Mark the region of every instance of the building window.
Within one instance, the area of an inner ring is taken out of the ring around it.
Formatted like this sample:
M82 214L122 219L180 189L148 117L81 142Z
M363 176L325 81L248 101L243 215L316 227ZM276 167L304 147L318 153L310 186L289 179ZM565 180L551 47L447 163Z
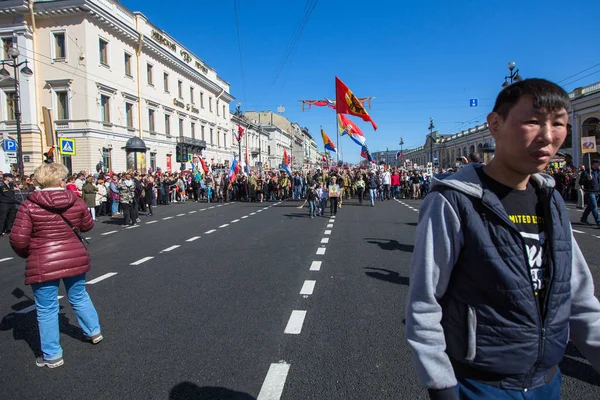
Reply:
M216 111L218 117L219 115L219 100L217 100L216 103Z
M133 129L133 104L131 103L126 102L125 104L126 118L127 128L129 129Z
M201 126L201 140L203 140L204 142L205 138L205 126Z
M6 92L7 116L7 120L16 120L15 107L15 92Z
M112 171L111 152L112 151L108 148L102 148L102 161L104 165L104 166L108 171Z
M55 32L54 34L53 32L54 46L54 59L57 60L65 59L66 57L66 48L65 33L63 32Z
M99 53L100 63L107 66L109 65L108 54L108 43L107 41L103 39L99 39Z
M214 141L213 134L213 130L214 129L210 128L210 144L213 145Z
M195 139L196 135L195 134L195 124L193 121L190 126L191 130L191 137Z
M200 104L201 108L204 108L204 103L203 92L200 92Z
M124 57L125 71L126 76L131 77L132 77L131 67L131 63L132 57L130 54L126 53L124 53Z
M226 130L224 133L223 139L224 137L224 144L223 144L226 149L227 145L227 137L228 133Z
M182 81L178 81L178 97L181 99L183 99L183 83Z
M164 90L167 93L169 93L169 74L165 72L163 76Z
M69 120L68 92L67 91L56 92L57 112L56 116L57 120Z
M269 145L267 149L268 150L267 154L270 155L271 155L271 146Z
M171 133L170 128L170 116L169 114L165 114L165 135L169 137L170 137Z
M224 104L222 107L223 112L222 110L222 115L225 120L226 118L226 113L225 111L226 109Z
M179 121L179 127L178 125L179 131L179 137L183 137L185 135L183 134L184 128L184 120L180 118Z
M24 155L23 158L25 163L31 162L30 156L28 155Z
M149 130L149 132L154 133L155 131L155 110L151 109L149 109L148 112Z
M153 86L153 67L151 64L147 64L147 84Z
M106 123L110 123L110 97L106 95L101 95L100 101L101 109L101 113L102 122Z
M195 104L194 95L194 88L192 87L190 87L190 102L191 104Z
M156 172L156 153L151 152L150 155L150 167L154 173L155 170Z
M212 112L212 97L209 97L209 112L213 113Z
M4 38L2 39L2 43L4 51L3 53L4 57L4 60L9 60L10 58L8 51L12 46L13 45L13 41L12 37L8 38Z

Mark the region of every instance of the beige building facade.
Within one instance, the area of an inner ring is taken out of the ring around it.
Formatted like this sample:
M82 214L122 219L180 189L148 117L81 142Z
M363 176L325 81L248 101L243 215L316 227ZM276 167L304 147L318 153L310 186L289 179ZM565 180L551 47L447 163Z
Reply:
M91 170L101 161L105 168L118 172L133 168L127 157L126 142L135 137L143 140L147 151L135 157L136 169L180 170L180 165L176 159L177 146L183 146L191 153L200 153L209 163L218 164L231 159L232 137L229 106L234 99L230 92L230 85L198 57L147 19L143 14L129 10L116 0L71 0L34 2L10 0L0 2L0 38L6 43L10 40L18 46L23 60L28 60L35 75L27 80L21 77L22 131L25 172L29 174L42 160L42 154L49 149L42 119L42 106L50 109L53 116L56 142L62 139L74 139L76 154L72 156L60 155L57 160L66 164L72 171ZM10 103L11 91L10 82L0 82L0 133L12 139L16 134Z

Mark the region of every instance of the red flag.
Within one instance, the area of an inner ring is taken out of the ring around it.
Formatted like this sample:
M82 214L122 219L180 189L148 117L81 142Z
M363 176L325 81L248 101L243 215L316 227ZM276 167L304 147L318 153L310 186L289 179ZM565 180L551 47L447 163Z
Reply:
M289 159L287 154L286 149L284 149L283 158L283 165L288 166L289 164Z
M336 109L337 113L355 115L367 122L371 122L374 130L378 129L376 124L369 115L361 102L343 82L336 76Z
M202 166L202 168L205 174L206 174L210 171L209 170L204 160L199 156L198 157L198 158Z
M244 132L245 131L243 127L238 124L238 134L233 133L237 141L240 142L243 136Z

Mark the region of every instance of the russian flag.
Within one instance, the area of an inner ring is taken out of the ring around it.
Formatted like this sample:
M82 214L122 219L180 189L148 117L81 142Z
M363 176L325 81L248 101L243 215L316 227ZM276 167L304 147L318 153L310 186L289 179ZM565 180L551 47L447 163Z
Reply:
M231 182L235 181L236 177L240 170L240 166L236 159L234 157L232 164L231 164L228 177L229 177L229 181Z
M341 135L347 134L352 140L360 146L365 145L366 141L364 135L358 126L352 122L349 118L342 114L338 114L339 124L339 128L341 132Z

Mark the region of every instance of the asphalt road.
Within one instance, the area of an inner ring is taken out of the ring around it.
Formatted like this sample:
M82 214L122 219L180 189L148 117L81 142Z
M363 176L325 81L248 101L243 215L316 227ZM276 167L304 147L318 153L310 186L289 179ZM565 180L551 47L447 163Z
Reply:
M308 209L297 210L298 202L213 204L189 203L157 208L154 217L144 217L138 228L122 229L116 220L101 220L89 234L92 269L87 277L88 291L100 315L104 341L95 347L85 341L66 298L62 298L60 317L65 366L54 370L36 368L35 357L39 355L39 339L30 288L23 285L24 261L14 256L6 238L0 239L0 397L8 399L257 399L370 399L427 398L413 371L410 352L404 338L403 316L419 201L379 201L374 208L352 201L345 202L335 218L308 218ZM572 347L561 365L564 374L563 399L600 398L600 378ZM578 239L597 283L600 278L598 261L600 230L573 224ZM578 221L582 213L572 209L572 221Z

